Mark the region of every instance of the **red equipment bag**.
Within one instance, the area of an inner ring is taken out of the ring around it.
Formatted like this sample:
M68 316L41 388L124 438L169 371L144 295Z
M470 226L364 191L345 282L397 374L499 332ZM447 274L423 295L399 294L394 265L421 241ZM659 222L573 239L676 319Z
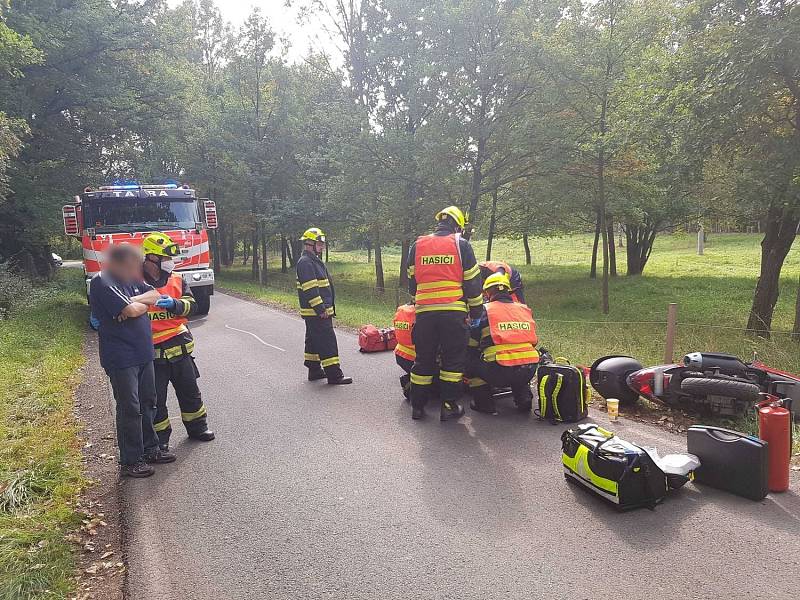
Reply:
M360 352L365 353L380 352L394 350L397 344L394 328L379 329L373 325L364 325L359 330L359 340Z

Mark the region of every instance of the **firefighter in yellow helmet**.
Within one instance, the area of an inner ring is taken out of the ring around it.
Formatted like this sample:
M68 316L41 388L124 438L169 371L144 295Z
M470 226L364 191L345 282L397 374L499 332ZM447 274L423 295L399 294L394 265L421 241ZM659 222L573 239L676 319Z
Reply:
M492 387L510 387L517 407L523 411L530 411L532 406L532 395L530 384L538 368L539 355L536 349L537 342L536 325L529 307L513 300L510 280L505 273L494 273L485 280L483 288L487 300L481 318L473 322L471 329L472 338L477 341L480 351L470 362L468 373L472 398L471 408L479 412L496 414L496 407L491 392Z
M296 264L297 284L301 315L306 327L304 363L308 370L308 381L327 379L328 384L339 385L352 383L352 378L344 376L341 367L333 321L335 314L335 292L331 278L321 258L326 242L326 236L319 228L311 227L304 232L299 240L303 242L304 250Z
M481 277L472 247L461 235L467 222L462 211L454 206L448 206L435 215L437 223L434 233L420 237L411 246L408 258L409 293L415 298L416 318L413 334L416 355L411 374L412 419L422 419L425 415L425 406L429 399L435 375L439 374L440 420L457 419L464 415L464 410L458 402L462 393L463 375L466 364L468 333L467 316L480 317L482 310ZM437 366L437 355L441 362Z
M194 341L188 326L188 317L196 312L197 306L194 297L181 275L173 272L175 266L174 257L179 254L179 248L167 234L155 232L147 235L143 240L142 249L145 256L144 268L145 280L161 294L161 299L147 311L150 318L155 354L154 360L157 404L154 424L162 450L168 449L172 431L167 406L167 393L169 382L173 385L181 411L181 418L189 437L201 441L211 441L216 437L207 425L207 413L197 382L199 375L193 355Z

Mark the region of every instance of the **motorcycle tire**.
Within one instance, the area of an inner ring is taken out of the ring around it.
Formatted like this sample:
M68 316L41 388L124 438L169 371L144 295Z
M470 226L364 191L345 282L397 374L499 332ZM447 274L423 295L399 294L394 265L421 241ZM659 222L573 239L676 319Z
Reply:
M754 402L758 400L761 391L758 385L742 381L736 380L709 378L695 378L692 377L681 380L681 391L690 395L703 397L711 395L716 396L721 396L749 402Z

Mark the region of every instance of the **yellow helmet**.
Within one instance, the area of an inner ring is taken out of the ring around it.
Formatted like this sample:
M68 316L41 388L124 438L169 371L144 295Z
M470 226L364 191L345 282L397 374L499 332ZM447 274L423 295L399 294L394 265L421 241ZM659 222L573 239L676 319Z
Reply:
M326 237L323 231L316 227L311 227L304 232L300 238L300 241L326 242Z
M448 206L440 211L434 216L437 221L443 220L447 216L451 216L461 229L466 228L466 218L463 212L457 206Z
M510 291L511 287L510 280L507 274L497 272L486 278L483 285L483 291L485 292L492 288L496 287L500 291Z
M170 257L174 257L180 254L180 247L167 235L160 232L154 232L149 234L143 239L142 250L145 255L151 254L159 256Z

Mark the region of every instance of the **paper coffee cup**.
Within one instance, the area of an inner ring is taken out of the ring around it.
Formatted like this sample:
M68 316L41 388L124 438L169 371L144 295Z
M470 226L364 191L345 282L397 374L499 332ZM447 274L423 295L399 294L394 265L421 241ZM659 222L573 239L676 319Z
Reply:
M617 399L610 398L606 400L607 412L609 417L611 421L617 421L619 414L619 400Z

